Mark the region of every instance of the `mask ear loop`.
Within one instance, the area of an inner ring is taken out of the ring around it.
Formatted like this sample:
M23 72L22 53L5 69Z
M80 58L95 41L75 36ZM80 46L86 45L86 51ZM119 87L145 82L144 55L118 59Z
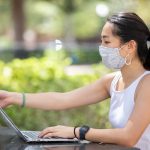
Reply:
M131 66L132 60L133 59L128 59L129 55L128 53L127 56L125 58L125 64L129 66L130 64Z

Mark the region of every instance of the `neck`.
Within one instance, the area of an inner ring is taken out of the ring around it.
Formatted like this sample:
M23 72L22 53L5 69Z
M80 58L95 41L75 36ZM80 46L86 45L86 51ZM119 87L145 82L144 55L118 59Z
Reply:
M141 61L135 61L133 62L132 63L132 64L128 66L125 66L121 69L122 79L125 83L129 83L133 81L137 78L142 74L146 71L145 70L143 66L140 62Z

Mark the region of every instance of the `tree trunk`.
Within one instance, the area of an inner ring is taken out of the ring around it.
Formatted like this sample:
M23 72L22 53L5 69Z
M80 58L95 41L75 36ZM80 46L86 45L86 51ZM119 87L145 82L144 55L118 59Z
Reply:
M14 35L14 42L15 56L21 58L27 57L26 56L24 44L24 41L23 36L25 28L25 21L24 6L24 0L12 0L12 19L13 23Z

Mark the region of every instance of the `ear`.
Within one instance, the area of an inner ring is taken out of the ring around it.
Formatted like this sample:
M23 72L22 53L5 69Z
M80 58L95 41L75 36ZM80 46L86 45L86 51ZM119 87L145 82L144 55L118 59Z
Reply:
M130 40L128 43L128 49L129 53L135 52L137 48L137 44L135 40Z

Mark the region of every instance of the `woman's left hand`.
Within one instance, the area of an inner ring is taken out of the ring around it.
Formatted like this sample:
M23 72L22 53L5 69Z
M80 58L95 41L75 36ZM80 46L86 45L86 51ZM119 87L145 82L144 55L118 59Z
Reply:
M71 127L58 125L58 126L49 127L45 129L40 133L39 137L42 138L56 137L69 138L75 138L74 133L74 127Z

